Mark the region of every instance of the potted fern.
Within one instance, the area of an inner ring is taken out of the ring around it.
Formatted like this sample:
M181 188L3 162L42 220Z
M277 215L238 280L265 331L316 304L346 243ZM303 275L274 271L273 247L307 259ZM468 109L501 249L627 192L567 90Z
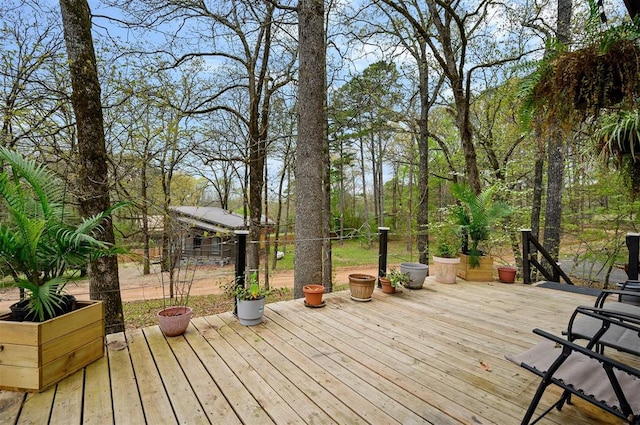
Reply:
M0 260L13 277L15 284L23 290L24 298L11 307L15 314L24 313L21 318L8 314L0 316L0 343L5 349L0 351L0 389L14 389L32 391L40 391L103 356L104 342L104 319L102 301L76 302L65 293L65 285L91 261L99 257L116 254L119 250L95 238L94 234L111 212L123 204L90 218L80 219L69 206L66 186L52 171L14 151L0 147L0 256Z
M451 192L460 203L452 208L452 214L456 224L460 225L464 233L462 246L463 247L460 264L458 268L458 276L468 280L474 280L489 281L493 280L493 261L490 256L486 256L479 248L480 243L489 239L492 225L498 220L511 214L511 208L504 202L493 202L493 198L497 190L497 185L490 186L477 195L471 187L465 184L454 184ZM471 240L470 247L467 239Z

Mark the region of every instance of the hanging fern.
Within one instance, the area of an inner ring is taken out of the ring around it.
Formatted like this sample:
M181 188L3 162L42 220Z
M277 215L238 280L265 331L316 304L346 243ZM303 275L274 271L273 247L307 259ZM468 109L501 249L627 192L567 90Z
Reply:
M601 111L613 107L630 110L635 108L640 95L640 81L637 76L640 69L640 50L638 44L640 37L640 21L636 20L624 23L594 36L595 41L584 48L573 52L564 52L558 45L550 44L547 48L550 54L538 63L538 67L522 82L519 95L522 100L520 119L526 129L535 117L542 117L548 124L570 126L582 122L591 117L599 115ZM592 14L596 17L597 8L593 5Z
M636 109L632 110L621 110L611 113L602 116L598 123L598 128L593 137L596 148L605 159L608 160L613 157L617 159L626 154L630 154L634 162L636 155L640 154L640 112Z

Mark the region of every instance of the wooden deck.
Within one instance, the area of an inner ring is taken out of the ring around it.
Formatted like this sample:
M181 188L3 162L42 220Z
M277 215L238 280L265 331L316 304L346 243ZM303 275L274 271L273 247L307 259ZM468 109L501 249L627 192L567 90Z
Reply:
M560 334L575 306L594 302L592 297L516 284L458 282L454 285L437 284L429 278L424 289L387 295L376 289L373 302L361 303L350 300L347 292L326 295L326 308L307 309L300 300L268 304L265 323L252 327L240 326L230 313L194 319L184 337L164 338L157 326L108 336L107 356L41 394L0 392L0 424L166 424L180 423L189 424L330 424L519 424L539 379L503 358L505 354L522 352L538 341L531 328L538 327ZM621 424L619 420L577 399L575 404L549 414L540 424ZM552 398L548 393L543 399L543 407L550 405Z

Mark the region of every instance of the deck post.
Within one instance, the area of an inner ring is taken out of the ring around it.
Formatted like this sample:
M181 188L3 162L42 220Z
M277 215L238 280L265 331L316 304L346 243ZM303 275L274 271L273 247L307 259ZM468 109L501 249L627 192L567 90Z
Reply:
M386 277L387 261L387 255L388 235L389 227L378 227L379 235L379 250L378 273L378 277ZM380 280L378 278L378 288L382 287Z
M235 279L235 285L236 287L245 285L246 251L247 236L250 232L246 230L237 230L233 233L235 233L237 238L236 245ZM237 316L237 298L234 297L234 310L233 314Z
M629 280L638 280L638 266L640 250L640 233L627 233L626 238L626 243L628 250L628 260L627 275Z
M531 277L530 254L531 256L530 247L531 229L521 229L522 241L522 250L523 268L522 272L523 276L523 284L531 284Z

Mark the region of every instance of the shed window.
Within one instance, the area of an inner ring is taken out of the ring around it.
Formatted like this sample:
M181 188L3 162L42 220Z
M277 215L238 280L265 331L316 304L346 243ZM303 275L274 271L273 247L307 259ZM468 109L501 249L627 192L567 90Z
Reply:
M211 238L211 253L216 254L220 254L221 252L221 239L218 237L215 237Z
M201 235L194 235L193 240L193 249L196 250L200 249L202 245L203 239Z

